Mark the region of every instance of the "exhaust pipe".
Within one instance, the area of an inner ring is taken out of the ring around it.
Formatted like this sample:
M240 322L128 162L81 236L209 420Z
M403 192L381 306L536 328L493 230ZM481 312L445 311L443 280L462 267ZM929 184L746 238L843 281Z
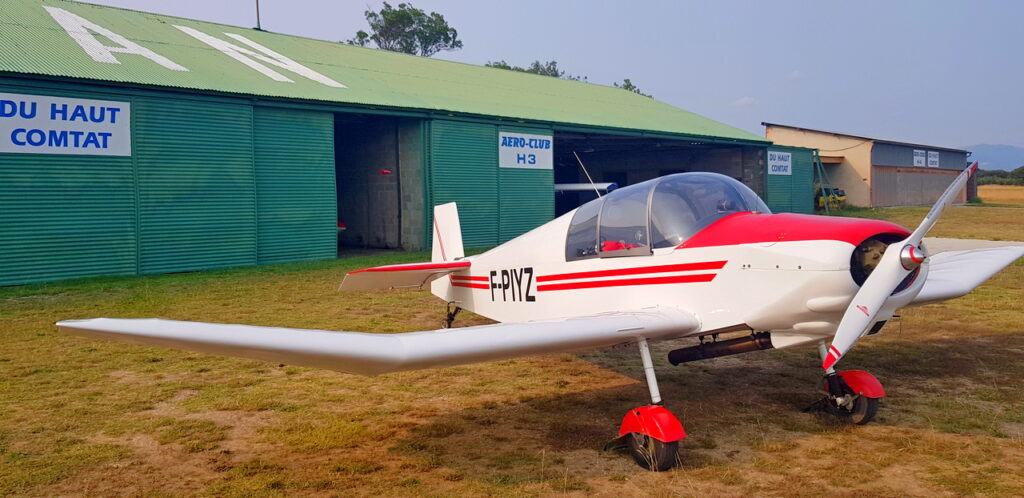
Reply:
M668 353L668 359L671 364L676 365L689 362L761 350L772 349L771 336L770 332L758 332L749 336L722 341L711 342L675 350Z

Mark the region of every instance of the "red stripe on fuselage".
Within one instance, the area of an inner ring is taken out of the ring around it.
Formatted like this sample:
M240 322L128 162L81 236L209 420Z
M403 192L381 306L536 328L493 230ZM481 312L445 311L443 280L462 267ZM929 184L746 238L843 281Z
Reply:
M454 281L451 285L458 287L464 287L468 288L488 290L490 287L486 284L479 284L475 283Z
M758 214L746 212L731 214L720 219L706 227L678 246L677 249L759 243L824 240L842 241L855 246L873 236L881 234L893 234L903 237L910 235L909 231L898 225L885 221L855 218L795 214L791 213L775 214Z
M683 264L665 265L604 270L537 276L537 282L544 282L560 280L607 277L656 273L708 270L715 270L723 268L728 261L714 261L710 262L688 263Z
M537 287L537 292L596 288L626 286L649 285L706 282L712 281L717 274L692 274L686 275L642 278L587 281L539 285Z

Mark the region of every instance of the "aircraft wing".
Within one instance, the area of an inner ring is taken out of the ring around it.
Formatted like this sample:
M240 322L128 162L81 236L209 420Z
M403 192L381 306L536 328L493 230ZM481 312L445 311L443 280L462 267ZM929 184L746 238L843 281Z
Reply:
M323 368L349 373L369 375L503 359L535 354L575 351L633 342L640 338L659 339L681 336L699 329L699 322L693 314L675 308L656 307L647 309L556 320L488 325L394 334L381 334L311 330L151 319L115 319L103 318L61 321L56 324L64 332L87 337L109 339L255 359L278 363Z
M345 277L339 290L373 290L403 288L419 288L437 278L453 273L469 269L471 265L470 261L453 261L449 262L437 262L402 264L376 267L349 272Z
M929 270L925 284L911 305L921 305L950 299L963 296L1005 267L1024 255L1024 247L1011 246L973 250L942 252L929 257Z

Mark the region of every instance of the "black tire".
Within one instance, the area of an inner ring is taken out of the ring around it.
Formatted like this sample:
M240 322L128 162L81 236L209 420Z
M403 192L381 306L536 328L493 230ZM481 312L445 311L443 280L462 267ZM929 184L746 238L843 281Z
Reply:
M631 433L628 438L630 452L637 464L648 470L655 471L667 471L677 463L678 441L666 443L654 438L638 433Z
M878 398L869 398L860 394L854 401L852 409L850 411L851 423L858 425L864 425L872 421L876 416L880 403Z

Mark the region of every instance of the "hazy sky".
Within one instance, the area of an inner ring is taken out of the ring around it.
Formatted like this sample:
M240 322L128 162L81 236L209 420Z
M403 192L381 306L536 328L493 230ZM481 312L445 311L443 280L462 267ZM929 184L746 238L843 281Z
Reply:
M761 135L765 121L951 147L988 143L1024 146L1024 38L1020 33L1024 12L1023 1L718 1L694 2L672 1L518 0L514 2L434 0L415 0L415 7L442 13L458 33L466 48L434 57L476 64L502 59L521 66L535 60L555 60L569 73L587 76L592 83L609 84L627 77L657 99ZM364 10L379 9L382 3L321 0L260 0L262 25L265 30L329 40L346 40L365 25ZM248 27L255 26L254 0L89 0L98 3Z

